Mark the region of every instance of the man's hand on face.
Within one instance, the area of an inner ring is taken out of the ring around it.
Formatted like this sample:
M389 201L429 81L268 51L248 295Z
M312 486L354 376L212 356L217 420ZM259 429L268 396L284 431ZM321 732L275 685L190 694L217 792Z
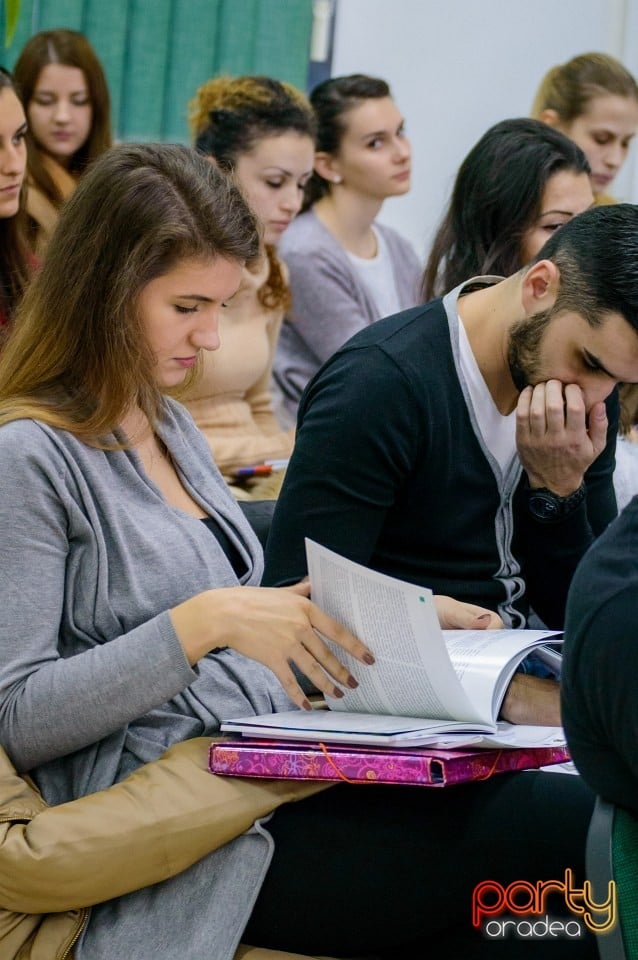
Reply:
M572 384L563 385L560 381L551 380L544 383L526 387L520 395L516 411L516 444L521 463L527 474L530 488L547 488L563 498L580 488L585 472L605 447L608 422L604 402L596 402L587 415L583 394L579 386Z

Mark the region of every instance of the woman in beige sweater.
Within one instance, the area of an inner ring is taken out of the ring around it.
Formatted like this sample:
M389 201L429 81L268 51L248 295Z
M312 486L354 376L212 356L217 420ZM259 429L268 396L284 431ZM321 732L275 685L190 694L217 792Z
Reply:
M276 255L276 246L282 234L301 207L304 187L313 169L315 118L306 98L292 86L266 77L221 77L209 81L199 89L191 105L191 122L197 148L223 169L233 174L260 220L263 230L262 256L244 270L240 288L226 307L220 322L221 349L206 357L203 377L186 403L207 439L218 466L238 499L276 497L283 472L264 477L269 461L286 461L292 450L295 431L281 429L273 410L270 383L274 352L285 311L291 301L284 267ZM259 468L254 476L242 476L241 471Z

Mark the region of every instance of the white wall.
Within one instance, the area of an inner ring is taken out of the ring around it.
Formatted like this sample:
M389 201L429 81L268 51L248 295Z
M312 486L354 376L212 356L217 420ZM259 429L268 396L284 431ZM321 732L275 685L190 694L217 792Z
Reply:
M528 115L534 93L543 74L550 67L585 51L596 50L615 55L638 77L638 0L479 0L338 0L332 75L362 72L382 77L389 82L395 99L405 117L414 152L412 188L408 196L387 201L379 219L396 227L412 241L418 253L424 257L449 195L454 176L464 156L487 128L503 118ZM612 191L621 199L638 202L638 151L635 146L622 172L616 180Z

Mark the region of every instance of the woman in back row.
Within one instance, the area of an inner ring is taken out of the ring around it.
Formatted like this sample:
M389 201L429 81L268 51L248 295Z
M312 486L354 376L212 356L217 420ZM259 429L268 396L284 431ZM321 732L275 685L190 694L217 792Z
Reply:
M309 96L318 121L317 148L313 175L308 184L303 211L284 236L280 250L290 272L293 307L283 325L273 371L287 417L293 423L303 388L325 360L356 332L381 317L417 304L420 263L411 245L394 230L375 221L386 198L405 195L411 186L411 147L405 133L405 122L384 80L358 74L330 79L316 87Z
M30 240L37 254L42 254L55 225L62 205L73 192L87 165L111 145L110 102L106 79L100 61L88 40L79 31L56 29L35 34L26 43L15 65L14 74L28 118L28 176L27 207L30 223Z
M606 192L626 160L630 144L638 128L638 86L634 78L618 60L605 54L594 52L579 55L566 62L550 69L541 82L532 107L532 116L559 130L570 138L585 152L592 170L592 185L597 205L615 202L614 198Z

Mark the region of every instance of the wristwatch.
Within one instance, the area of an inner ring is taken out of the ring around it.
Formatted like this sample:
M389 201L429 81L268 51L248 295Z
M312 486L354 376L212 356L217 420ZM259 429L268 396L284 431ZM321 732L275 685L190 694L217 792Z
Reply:
M564 518L573 512L585 498L586 489L583 482L578 489L570 494L563 497L546 488L528 489L527 505L530 512L536 519L546 522L553 522Z

